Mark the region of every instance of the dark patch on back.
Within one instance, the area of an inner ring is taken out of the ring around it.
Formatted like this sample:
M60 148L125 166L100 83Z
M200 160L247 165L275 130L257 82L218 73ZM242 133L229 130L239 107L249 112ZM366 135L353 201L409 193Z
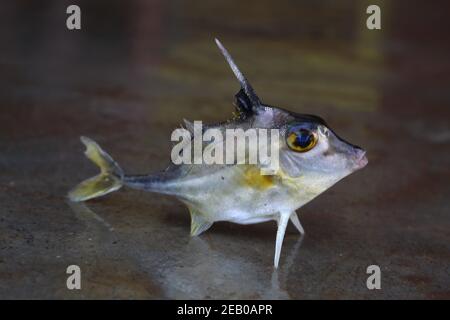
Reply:
M305 122L323 125L327 127L328 127L327 122L326 124L325 120L318 116L310 114L303 114L297 113L284 109L285 108L276 107L268 105L263 105L266 107L282 110L284 112L288 114L297 120L301 122Z
M235 104L238 112L243 114L247 117L253 114L254 112L253 113L252 103L247 94L246 95L243 89L241 89L235 96Z

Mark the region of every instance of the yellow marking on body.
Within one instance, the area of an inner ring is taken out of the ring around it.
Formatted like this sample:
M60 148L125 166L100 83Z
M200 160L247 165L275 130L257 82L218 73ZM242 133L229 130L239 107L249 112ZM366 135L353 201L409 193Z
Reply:
M277 186L285 188L287 192L292 193L293 196L300 192L304 192L310 187L304 185L304 181L301 176L299 177L292 177L285 172L281 168L273 175L262 175L261 170L258 166L252 165L247 165L242 167L243 171L241 183L246 186L253 188L257 190L266 190L273 187Z
M249 166L245 166L243 174L243 184L256 189L262 190L270 188L275 186L276 181L279 177L275 175L262 175L259 167L250 165Z

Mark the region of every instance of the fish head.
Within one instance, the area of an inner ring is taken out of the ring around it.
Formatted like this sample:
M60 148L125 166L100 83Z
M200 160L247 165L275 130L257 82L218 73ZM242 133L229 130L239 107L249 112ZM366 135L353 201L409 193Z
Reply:
M368 161L363 149L348 142L338 136L327 124L323 119L315 115L299 114L280 108L263 104L251 85L236 64L231 56L221 43L216 39L217 44L240 84L241 88L235 96L235 105L240 116L249 127L279 129L279 137L278 152L282 174L289 179L296 180L303 190L308 189L313 196L322 192L341 179L367 165Z
M279 148L280 166L284 173L290 177L295 178L300 178L314 186L326 189L341 179L354 172L366 166L368 162L365 151L361 148L346 141L337 135L327 124L324 120L319 117L312 115L296 114L278 109L279 113L287 113L284 117L286 123L277 125L280 129L280 141Z

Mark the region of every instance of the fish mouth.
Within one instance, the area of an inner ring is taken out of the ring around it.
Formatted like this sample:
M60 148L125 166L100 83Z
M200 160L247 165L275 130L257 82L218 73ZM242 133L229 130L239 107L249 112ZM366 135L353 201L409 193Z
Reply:
M362 150L358 150L358 152L355 157L354 164L356 170L362 169L363 168L368 164L368 160L366 156L366 151Z

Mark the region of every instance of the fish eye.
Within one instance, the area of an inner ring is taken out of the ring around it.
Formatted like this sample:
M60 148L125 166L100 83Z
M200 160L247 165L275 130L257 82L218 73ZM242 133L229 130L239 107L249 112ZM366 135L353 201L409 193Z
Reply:
M286 142L289 148L294 151L299 152L305 152L310 150L316 145L317 141L317 135L313 132L307 129L303 128L295 128L295 127L287 132L286 138Z

